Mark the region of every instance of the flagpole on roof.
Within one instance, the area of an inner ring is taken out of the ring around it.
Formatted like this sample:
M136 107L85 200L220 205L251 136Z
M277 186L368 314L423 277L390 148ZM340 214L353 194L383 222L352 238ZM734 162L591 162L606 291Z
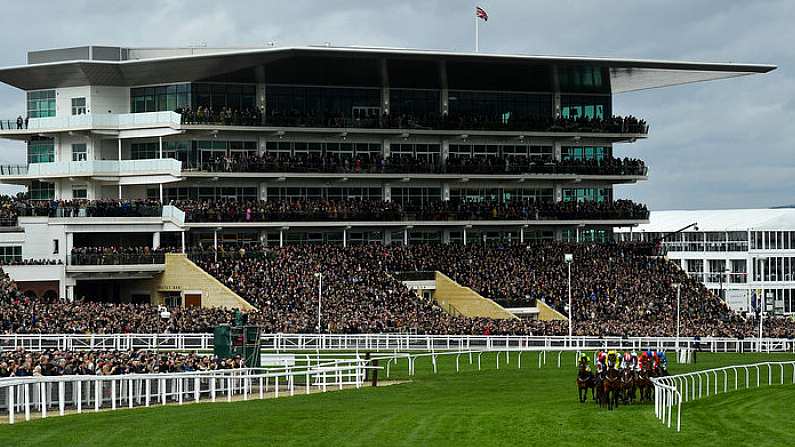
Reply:
M479 18L477 12L477 8L476 10L476 14L474 15L475 27L475 53L479 52Z

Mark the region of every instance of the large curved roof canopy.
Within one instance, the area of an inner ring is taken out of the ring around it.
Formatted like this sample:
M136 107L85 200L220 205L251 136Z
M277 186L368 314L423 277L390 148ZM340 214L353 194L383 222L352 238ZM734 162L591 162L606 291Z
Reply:
M114 47L96 47L118 52L120 60L99 60L95 57L61 58L31 58L34 63L0 69L0 81L24 90L92 85L136 86L177 82L215 81L293 83L328 85L364 85L415 88L437 88L515 91L550 91L554 80L553 72L596 70L610 81L603 84L606 92L619 93L768 72L775 69L774 65L715 63L609 58L512 55L404 49L311 46L307 47L276 47L248 49L125 49ZM80 47L72 50L81 50L94 47Z

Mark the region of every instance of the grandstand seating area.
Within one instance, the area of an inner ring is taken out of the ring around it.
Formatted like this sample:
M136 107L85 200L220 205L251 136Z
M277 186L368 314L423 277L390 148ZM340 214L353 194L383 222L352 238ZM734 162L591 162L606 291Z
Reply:
M391 275L396 272L437 270L484 296L507 306L527 306L539 299L565 314L567 294L564 253L574 253L572 284L576 335L665 336L674 335L676 292L671 283L682 283L682 334L686 336L753 336L758 326L731 311L722 301L663 258L649 256L652 247L641 245L597 245L548 242L528 245L437 245L385 246L377 244L344 248L330 244L290 246L270 250L262 247L216 252L193 252L192 257L197 264L259 309L249 316L267 332L311 333L317 331L317 273L323 273L323 331L338 333L370 333L415 331L422 334L501 334L564 335L567 331L567 322L552 322L451 317L435 304L419 298ZM164 320L156 307L145 305L85 303L43 303L23 297L9 279L3 279L0 312L0 333L93 333L206 332L220 322L229 322L233 315L230 309L172 308L170 317ZM766 334L773 337L794 337L795 324L789 319L771 319L766 322Z

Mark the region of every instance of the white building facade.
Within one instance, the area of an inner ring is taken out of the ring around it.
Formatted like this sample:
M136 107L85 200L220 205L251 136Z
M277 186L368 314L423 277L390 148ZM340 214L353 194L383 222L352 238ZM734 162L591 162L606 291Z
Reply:
M615 233L616 240L653 242L662 239L661 247L670 259L676 260L688 275L700 281L709 289L726 300L731 307L738 311L752 311L760 307L763 295L766 310L776 314L795 315L795 208L776 209L697 210L689 211L653 211L650 215L650 222L631 229L627 228L617 229ZM677 231L694 224L683 231Z

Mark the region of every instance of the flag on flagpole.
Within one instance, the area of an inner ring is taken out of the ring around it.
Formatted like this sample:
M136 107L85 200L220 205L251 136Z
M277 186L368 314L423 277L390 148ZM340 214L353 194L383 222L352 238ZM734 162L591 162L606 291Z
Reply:
M488 15L486 11L482 8L480 6L476 6L476 17L481 19L485 21L488 21Z

